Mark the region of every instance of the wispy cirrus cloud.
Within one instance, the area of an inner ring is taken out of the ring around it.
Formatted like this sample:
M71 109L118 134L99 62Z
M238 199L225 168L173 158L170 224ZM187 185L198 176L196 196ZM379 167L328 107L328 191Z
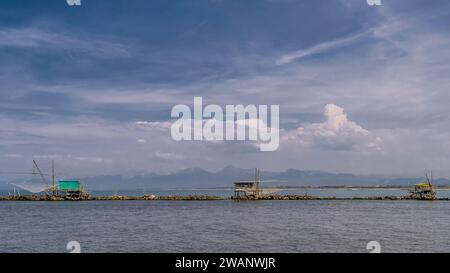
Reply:
M101 39L93 37L83 38L78 35L71 34L66 32L63 33L49 30L45 30L41 28L29 27L15 28L11 27L7 28L0 28L0 47L18 48L27 49L36 48L52 50L58 49L61 50L74 50L95 55L100 57L103 56L126 57L130 55L129 50L125 45L105 39Z
M368 30L360 33L353 34L349 36L340 37L334 40L321 43L315 45L311 47L284 54L276 60L276 65L284 65L306 57L325 52L340 48L346 46L351 45L351 44L360 40L366 37L372 33L372 30Z

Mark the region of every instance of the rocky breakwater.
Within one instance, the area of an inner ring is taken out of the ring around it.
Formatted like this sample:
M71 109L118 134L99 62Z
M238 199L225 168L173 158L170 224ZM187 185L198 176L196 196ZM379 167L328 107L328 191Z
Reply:
M398 200L419 200L410 196L384 196L362 197L338 198L333 196L331 197L321 197L306 195L265 195L261 196L249 195L244 196L237 197L231 197L232 200L243 200L241 201L249 200L247 201L254 200L284 200L288 201L301 200L305 201L310 200L365 200L369 201ZM438 198L433 200L445 201L449 201L449 198Z
M106 196L88 196L80 198L75 198L67 196L36 195L25 195L21 196L12 196L0 197L0 201L155 201L159 200L174 201L197 201L220 200L224 200L224 197L212 196L199 195L181 196L157 196L153 195L133 196L120 195Z
M337 200L337 198L335 197L318 197L307 195L267 195L259 196L251 195L247 195L245 196L241 196L237 198L235 197L231 197L231 199L236 200L287 200L285 201L292 200Z
M132 201L132 200L155 201L159 200L174 201L197 201L220 200L224 200L224 198L223 197L213 196L199 195L179 196L157 196L153 195L135 196L131 196L113 195L115 196L98 197L94 197L90 199L93 200L120 200L124 201L128 200Z
M35 195L25 195L21 196L8 196L0 197L0 201L206 201L227 200L227 199L243 201L262 200L297 201L320 200L364 200L368 201L399 200L397 201L406 200L428 200L426 199L419 199L408 196L386 196L341 198L333 197L319 197L307 195L266 195L257 197L253 195L242 196L238 198L233 197L229 198L225 198L217 196L196 195L182 196L157 196L153 195L133 196L120 195L106 196L88 196L80 198L75 198L67 196ZM436 198L437 201L450 201L450 198Z
M91 197L86 197L76 198L65 196L60 196L40 195L24 195L22 196L12 196L0 197L0 201L72 201L89 200L90 198Z

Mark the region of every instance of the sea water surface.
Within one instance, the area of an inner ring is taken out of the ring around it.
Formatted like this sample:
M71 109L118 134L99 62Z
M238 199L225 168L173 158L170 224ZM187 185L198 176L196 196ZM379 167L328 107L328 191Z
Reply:
M363 252L368 252L365 247L369 241L377 241L381 244L382 252L450 252L450 201L249 201L225 201L99 201L65 202L0 202L0 252L68 252L65 247L69 241L78 241L81 245L81 252Z

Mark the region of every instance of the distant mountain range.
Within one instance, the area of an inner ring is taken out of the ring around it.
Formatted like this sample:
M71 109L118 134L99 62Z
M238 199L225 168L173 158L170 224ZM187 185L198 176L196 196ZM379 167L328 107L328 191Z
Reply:
M254 180L254 169L243 169L231 166L228 166L217 172L209 172L199 168L192 168L183 170L170 174L161 175L152 173L148 174L132 175L125 176L117 175L112 175L89 177L80 179L89 189L98 190L146 189L202 188L232 187L234 181L241 180ZM282 172L275 172L261 171L261 180L282 180L279 182L272 182L267 185L287 186L289 187L300 186L339 186L348 185L357 186L373 185L396 186L403 186L410 185L424 181L424 178L419 177L413 178L396 178L384 176L370 175L359 175L340 173L331 173L319 171L314 171L290 169ZM433 184L440 185L450 185L450 180L446 179L435 179Z
M200 168L191 168L168 174L157 174L153 173L143 174L113 175L106 175L90 177L77 178L91 190L122 190L145 189L171 189L194 188L226 188L232 187L234 181L243 180L254 180L254 170L228 166L217 172L209 172ZM284 186L288 187L303 186L367 186L371 185L390 186L406 186L424 181L424 178L419 177L413 178L398 178L385 176L369 175L358 175L342 173L331 173L319 171L289 169L282 172L275 172L261 171L261 180L280 180L280 182L271 182L266 184L272 186ZM435 185L450 185L450 180L441 178L433 180ZM11 188L5 182L0 188Z

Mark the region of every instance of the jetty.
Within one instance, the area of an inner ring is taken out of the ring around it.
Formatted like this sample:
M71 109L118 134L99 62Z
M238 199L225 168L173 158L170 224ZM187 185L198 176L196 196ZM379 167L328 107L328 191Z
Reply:
M419 199L410 195L402 196L382 196L360 197L348 197L340 198L332 196L330 197L320 197L308 195L265 195L261 196L249 195L237 197L231 197L232 200L241 201L262 201L266 200L289 201L296 201L294 200L303 201L314 201L312 200L318 201L322 200L335 201L348 201L352 200L369 201L388 201L388 200L392 201L413 200L430 200L432 199ZM449 201L450 198L436 198L432 200L442 201Z
M356 197L340 198L332 196L328 197L322 197L307 195L282 195L272 194L259 196L251 195L247 195L236 197L234 196L228 197L201 195L188 195L166 196L145 195L141 196L114 195L110 196L91 196L80 198L76 198L68 196L36 195L6 196L0 197L0 201L45 201L49 202L68 201L219 201L223 200L242 201L352 201L396 201L419 200L426 200L430 201L432 199L418 199L410 195L402 196L384 196L362 197ZM432 201L450 201L450 198L436 198Z
M426 173L426 182L416 184L412 190L410 190L410 194L405 196L386 196L364 197L339 198L333 197L316 197L308 195L287 195L267 194L273 189L261 187L260 170L256 168L255 171L255 179L252 181L240 181L234 182L234 196L230 199L243 201L258 200L426 200L430 201L437 200L449 200L449 198L438 198L435 186L432 183L432 172L431 175L431 179ZM283 187L278 187L278 189L283 189Z
M334 196L326 197L313 196L306 194L301 195L285 194L275 194L273 193L288 188L283 186L273 187L263 187L261 183L272 182L280 182L280 180L261 180L260 175L260 170L256 168L254 180L242 181L238 181L234 182L234 194L230 197L203 195L163 195L159 196L151 194L145 194L141 196L133 196L116 194L109 196L93 196L87 190L78 180L59 180L57 183L55 177L54 164L52 160L52 176L51 183L48 182L35 160L33 160L34 168L33 174L39 174L44 185L40 191L33 192L28 188L15 184L12 184L30 192L33 194L27 195L16 194L15 187L13 195L5 196L0 196L0 201L107 201L218 201L222 200L245 201L314 201L340 201L350 200L383 201L421 200L426 201L446 201L450 200L449 198L438 198L436 188L432 183L432 173L430 178L426 174L426 182L416 184L410 191L410 195L399 196L350 197L338 198Z
M197 195L177 196L157 196L153 195L133 196L122 195L102 196L84 196L78 197L64 196L42 195L23 195L19 196L6 196L0 197L0 201L66 201L159 201L201 201L226 200L227 198L216 196Z

